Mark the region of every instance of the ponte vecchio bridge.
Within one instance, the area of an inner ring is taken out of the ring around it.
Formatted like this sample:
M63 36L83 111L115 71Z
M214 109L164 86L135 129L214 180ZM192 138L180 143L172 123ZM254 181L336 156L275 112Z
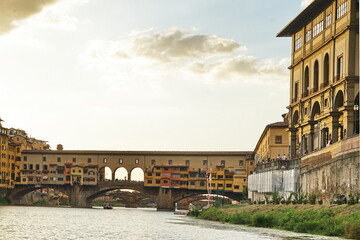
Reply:
M247 177L254 169L253 153L248 151L232 152L207 152L193 151L189 152L175 151L95 151L51 150L41 151L33 150L31 151L23 151L20 166L20 175L19 180L10 194L10 200L15 203L19 203L24 195L34 190L48 187L64 193L70 197L72 207L91 207L92 200L116 189L128 189L135 190L152 199L157 203L158 210L174 210L176 201L195 195L207 193L207 184L212 189L213 193L218 193L236 200L241 200L243 188L247 185ZM144 181L132 181L134 168L140 170L144 177ZM127 177L120 180L116 178L116 172L120 169L127 172ZM211 172L211 182L208 180ZM110 176L105 175L111 172Z

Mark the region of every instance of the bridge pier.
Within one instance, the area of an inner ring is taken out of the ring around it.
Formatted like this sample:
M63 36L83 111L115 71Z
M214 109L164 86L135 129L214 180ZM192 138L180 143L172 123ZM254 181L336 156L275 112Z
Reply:
M175 206L173 194L173 189L169 188L158 188L159 191L156 197L157 209L159 211L175 211Z
M71 189L70 199L71 207L84 208L90 208L92 207L91 202L87 201L87 197L86 196L84 187L83 187L79 184L74 184Z

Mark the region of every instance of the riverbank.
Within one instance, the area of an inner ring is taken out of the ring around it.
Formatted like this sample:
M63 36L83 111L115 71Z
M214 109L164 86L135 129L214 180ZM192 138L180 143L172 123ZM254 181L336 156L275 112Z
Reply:
M199 212L194 211L190 214L200 219L224 222L234 224L239 224L256 227L273 228L283 230L329 236L336 236L360 240L360 205L277 205L268 204L264 205L254 205L234 207L224 208L212 208Z

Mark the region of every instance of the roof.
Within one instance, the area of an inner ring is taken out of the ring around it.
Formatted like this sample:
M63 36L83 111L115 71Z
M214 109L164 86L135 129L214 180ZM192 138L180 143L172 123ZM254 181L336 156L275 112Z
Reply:
M26 150L21 152L24 154L44 154L51 155L49 154L60 155L151 155L155 156L162 155L190 156L194 155L199 156L232 156L252 154L254 151L114 151L92 150L59 150L61 151L55 150Z
M305 26L311 21L334 1L335 0L314 0L312 3L299 14L287 25L277 34L277 37L289 37L300 30L301 28Z

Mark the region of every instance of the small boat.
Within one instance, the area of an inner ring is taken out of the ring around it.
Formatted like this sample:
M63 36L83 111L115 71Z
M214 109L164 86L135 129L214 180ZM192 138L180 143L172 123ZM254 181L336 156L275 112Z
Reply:
M110 205L106 205L102 207L105 209L112 209L114 208Z

